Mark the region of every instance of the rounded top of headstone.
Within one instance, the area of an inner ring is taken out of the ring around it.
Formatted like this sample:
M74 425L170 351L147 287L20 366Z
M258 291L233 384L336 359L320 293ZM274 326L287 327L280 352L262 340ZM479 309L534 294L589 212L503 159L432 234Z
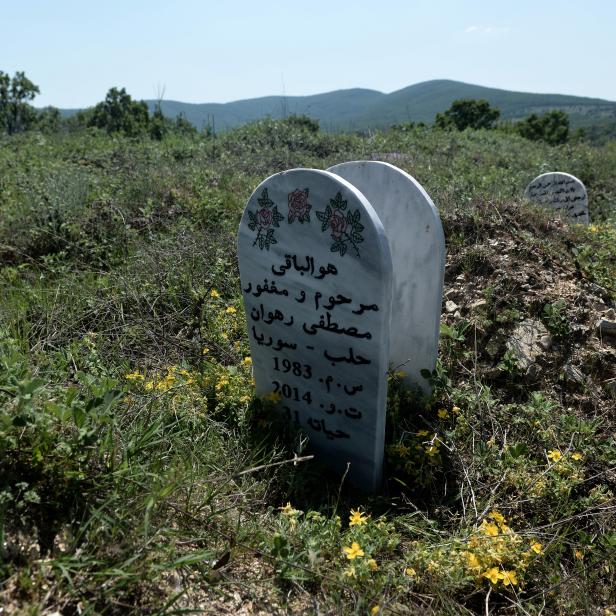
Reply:
M438 248L444 262L445 241L439 213L431 198L420 183L412 176L403 170L389 163L381 161L349 161L332 166L327 170L342 177L361 190L373 205L385 227L388 237L402 230L398 228L401 222L402 212L394 212L392 206L395 201L397 209L403 208L409 216L413 217L413 224L428 225L433 226L436 231L434 241L438 242Z
M323 246L330 259L357 259L367 271L377 271L390 277L392 268L390 250L383 226L372 205L358 189L346 180L328 171L298 168L280 172L265 179L256 189L249 199L241 219L238 236L238 253L256 249L285 253L297 248L297 231L301 228L301 245ZM293 233L287 233L291 225Z
M526 199L539 205L548 206L575 222L589 223L588 197L586 189L581 180L571 174L563 172L548 172L538 176L529 183L525 190L524 195Z

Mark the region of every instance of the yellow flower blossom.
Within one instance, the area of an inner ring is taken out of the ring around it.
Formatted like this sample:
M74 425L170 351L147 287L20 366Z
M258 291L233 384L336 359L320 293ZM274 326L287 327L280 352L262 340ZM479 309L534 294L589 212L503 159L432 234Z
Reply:
M502 576L503 583L505 586L512 585L517 585L518 583L516 573L513 569L509 571L505 571L501 574Z
M202 354L204 354L204 355L208 353L209 353L210 349L208 347L204 347L202 350Z
M499 532L498 526L496 524L488 522L487 520L483 520L479 530L482 530L485 535L494 537L498 536Z
M499 580L504 579L504 575L499 570L497 567L492 567L481 575L486 578L493 584L497 584Z
M469 567L473 570L480 570L481 566L479 561L476 555L472 553L467 553L467 559Z
M125 379L130 381L143 380L145 379L144 375L137 371L136 371L129 373L125 374Z
M412 577L416 575L416 572L414 568L410 567L407 567L404 572L406 576Z
M243 362L245 365L249 365L252 364L252 358L249 356L245 357L244 356Z
M369 516L364 515L359 509L355 510L351 509L349 520L349 526L356 526L354 525L360 526L367 523Z
M215 289L212 289L210 293L210 295L212 298L216 298L220 297L220 293Z
M229 380L225 378L221 378L216 384L215 387L216 391L220 391L221 389L229 384Z
M530 546L530 549L537 554L541 554L542 552L542 546L540 543L536 542Z
M231 306L228 306L225 312L228 314L235 314L237 311L235 307Z
M492 510L488 515L487 517L493 520L497 523L499 524L503 524L506 520L504 516L498 512L494 510Z
M389 453L403 457L407 457L410 453L410 449L405 445L401 443L393 445L388 448Z
M582 551L578 549L574 551L574 555L576 559L581 560L584 558L584 555Z
M449 416L449 414L446 409L442 408L438 410L437 414L440 419L447 419Z
M294 517L298 516L301 512L300 510L296 510L291 504L289 501L285 506L281 507L279 507L280 512L281 510L281 515L282 515L289 517Z
M252 398L248 395L243 395L245 396L241 396L239 400L240 403L246 403L250 401L251 399Z
M456 406L455 405L452 409L452 412L455 414L459 414L461 411L460 407Z
M438 455L439 451L437 446L433 445L429 445L425 450L427 455L432 457Z
M576 452L572 454L571 457L573 460L578 461L582 460L583 456L581 453L577 452Z
M372 558L368 560L368 563L369 567L372 571L376 571L379 568L377 563L375 559Z
M370 610L370 612L371 616L376 616L380 611L380 606L378 605L374 605Z
M547 452L547 457L551 460L556 463L557 462L562 458L562 453L558 450L551 450Z
M155 385L154 381L148 381L145 385L145 389L149 391L150 390L154 389Z
M358 557L363 557L365 554L357 542L352 542L351 547L343 547L343 551L346 555L347 559L352 560Z
M345 577L354 578L356 577L355 567L351 566L344 570L343 574Z

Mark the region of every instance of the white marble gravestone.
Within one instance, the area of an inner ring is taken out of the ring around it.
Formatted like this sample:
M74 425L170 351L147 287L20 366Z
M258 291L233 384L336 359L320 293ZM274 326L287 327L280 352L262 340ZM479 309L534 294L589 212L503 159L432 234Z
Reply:
M238 231L238 257L257 395L278 394L278 411L309 435L311 448L321 460L341 474L350 462L349 479L366 490L376 491L381 481L384 441L392 284L392 261L388 242L381 222L367 199L353 186L341 178L325 171L297 169L273 175L260 184L247 203Z
M559 172L551 172L540 175L527 186L524 196L532 202L544 206L549 206L574 222L589 224L589 212L587 191L583 183L576 177L567 173Z
M422 369L434 370L436 364L440 329L440 320L445 262L445 242L439 214L432 201L421 185L411 176L397 167L384 162L357 161L337 165L327 170L346 179L363 193L375 209L385 229L392 255L393 267L393 307L391 325L390 364L394 369L405 372L405 381L410 385L420 386L426 393L430 392L430 385L420 373Z

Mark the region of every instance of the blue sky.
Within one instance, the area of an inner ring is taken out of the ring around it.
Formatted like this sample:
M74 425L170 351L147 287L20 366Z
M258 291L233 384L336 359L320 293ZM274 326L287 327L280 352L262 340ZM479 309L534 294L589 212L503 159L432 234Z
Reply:
M84 107L102 100L110 86L125 87L134 98L154 98L164 89L164 98L189 102L223 102L272 94L303 95L359 86L389 92L421 81L444 78L521 91L566 93L616 100L616 0L513 0L508 2L468 0L356 0L352 2L329 0L283 1L205 0L108 0L104 2L56 0L5 0L1 6L0 70L11 73L22 69L41 89L36 106Z

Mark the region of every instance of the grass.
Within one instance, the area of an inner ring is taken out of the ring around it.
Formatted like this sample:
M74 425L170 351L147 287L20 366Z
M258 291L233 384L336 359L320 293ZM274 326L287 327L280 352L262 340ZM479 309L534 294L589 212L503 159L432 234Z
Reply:
M449 134L422 128L360 136L313 133L292 123L263 121L217 138L170 137L161 142L113 138L94 132L58 136L22 135L0 142L0 596L7 613L109 614L202 612L374 614L422 613L616 613L614 566L616 538L615 343L597 336L594 324L600 310L616 301L615 145L550 147L491 132ZM390 375L384 489L377 497L363 496L304 456L306 442L277 421L268 401L254 398L234 245L241 210L254 187L270 173L296 166L326 167L345 160L391 157L425 186L440 210L447 241L446 294L462 307L460 316L444 315L439 360L431 399L418 399ZM592 226L568 227L520 200L525 184L540 173L557 168L581 177L590 192ZM517 324L528 317L543 322L553 340L532 373L522 373L506 342ZM569 366L576 366L583 378L571 380Z

